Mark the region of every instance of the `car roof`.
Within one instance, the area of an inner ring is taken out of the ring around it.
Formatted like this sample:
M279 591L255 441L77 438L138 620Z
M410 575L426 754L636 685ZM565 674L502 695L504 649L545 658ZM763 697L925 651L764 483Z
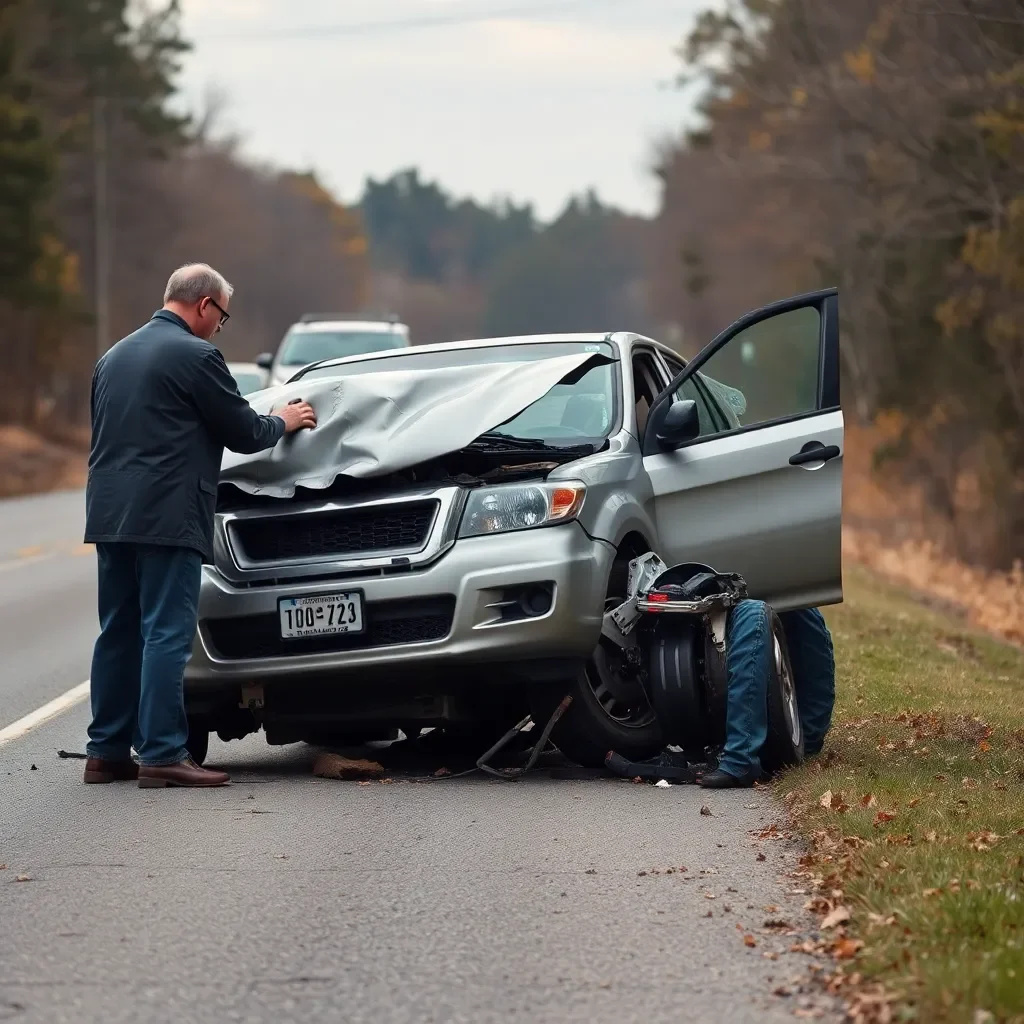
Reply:
M312 333L327 332L333 333L338 332L347 333L351 332L380 333L400 332L408 334L408 328L404 323L398 322L374 320L319 320L308 322L298 322L292 325L291 331Z
M485 338L414 346L402 349L394 349L371 353L365 353L325 360L300 369L298 373L314 368L320 369L376 359L400 358L414 353L455 351L478 348L554 343L569 343L594 344L604 342L612 345L619 359L635 344L649 345L677 358L682 358L670 348L652 339L629 332L584 333L563 333Z

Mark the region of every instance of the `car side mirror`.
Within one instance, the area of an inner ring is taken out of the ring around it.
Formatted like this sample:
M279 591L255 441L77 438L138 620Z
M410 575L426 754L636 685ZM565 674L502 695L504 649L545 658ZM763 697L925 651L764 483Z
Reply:
M692 400L684 400L671 404L656 429L656 440L661 448L667 450L675 449L699 436L700 426L696 402Z
M255 360L257 366L258 366L262 369L269 371L272 367L273 361L273 355L269 353L262 353Z

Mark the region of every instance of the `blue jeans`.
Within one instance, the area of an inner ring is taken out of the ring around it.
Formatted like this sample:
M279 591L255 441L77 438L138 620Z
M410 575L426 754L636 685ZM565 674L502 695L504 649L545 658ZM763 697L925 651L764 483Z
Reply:
M719 767L740 779L761 773L759 754L768 736L767 695L773 655L770 610L763 602L747 599L731 610L727 626L727 674L728 678L726 740ZM831 636L820 612L815 608L779 614L787 642L807 756L819 753L830 726L835 694L835 663Z
M202 556L189 548L124 543L98 543L97 547L98 567L98 603L101 631L94 648L91 678L92 721L89 730L88 756L112 760L127 760L134 744L140 764L153 766L179 763L185 758L188 729L183 696L183 672L191 652L197 621Z

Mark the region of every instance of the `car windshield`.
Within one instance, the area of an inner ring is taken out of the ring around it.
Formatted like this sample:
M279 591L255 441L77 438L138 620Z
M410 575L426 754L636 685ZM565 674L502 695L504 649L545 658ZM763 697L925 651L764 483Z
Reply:
M285 366L303 366L322 360L406 347L409 343L404 333L396 330L386 331L352 331L296 330L292 329L282 343L279 364Z
M244 396L259 390L263 387L263 379L261 375L249 372L240 371L233 374L235 380L240 393Z
M495 431L515 438L536 439L559 447L602 442L611 430L616 406L616 363L606 363L592 368L573 383L559 384L511 420L494 426ZM581 353L598 354L614 360L616 352L609 343L547 342L531 344L501 345L443 351L410 352L397 356L315 368L302 375L302 379L335 377L393 370L415 370L488 363L529 361Z

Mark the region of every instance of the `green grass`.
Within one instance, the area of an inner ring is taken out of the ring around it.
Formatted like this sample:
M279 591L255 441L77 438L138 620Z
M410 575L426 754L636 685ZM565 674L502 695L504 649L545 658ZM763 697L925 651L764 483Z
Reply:
M897 995L894 1019L930 1021L1024 1020L1024 652L993 640L855 569L846 575L846 603L826 613L837 645L837 714L823 755L779 780L799 826L813 841L807 869L824 881L823 898L849 908L846 954L861 940L865 944L842 968ZM820 801L829 790L831 809Z

